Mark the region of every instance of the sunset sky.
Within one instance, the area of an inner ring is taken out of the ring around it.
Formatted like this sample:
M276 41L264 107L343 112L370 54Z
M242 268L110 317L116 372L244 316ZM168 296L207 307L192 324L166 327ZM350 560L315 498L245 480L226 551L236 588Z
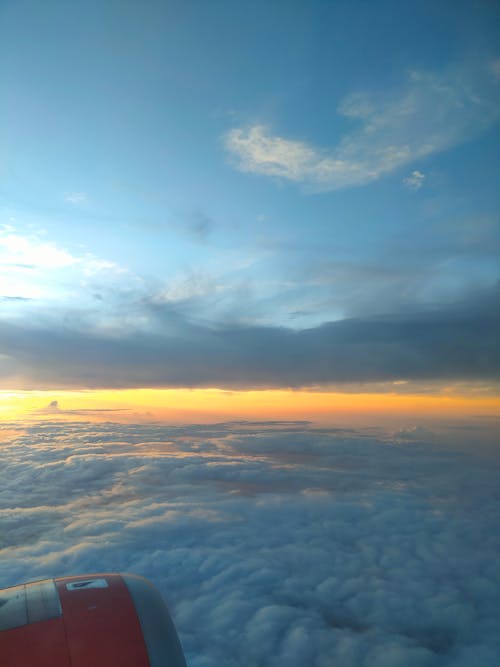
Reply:
M500 2L489 0L0 0L0 589L29 581L96 572L132 572L150 578L168 603L190 667L489 667L500 664L500 441Z
M496 2L165 2L47 2L6 0L0 5L0 380L3 418L22 413L115 410L137 417L242 416L265 414L320 416L376 411L498 413L500 405L500 236L498 175L500 164L500 9Z

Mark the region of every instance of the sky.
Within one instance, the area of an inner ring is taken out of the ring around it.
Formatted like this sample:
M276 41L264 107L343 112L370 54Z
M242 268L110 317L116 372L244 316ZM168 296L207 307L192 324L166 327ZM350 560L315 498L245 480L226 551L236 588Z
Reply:
M332 411L338 394L459 396L476 400L470 412L484 411L478 400L500 396L499 247L500 8L496 2L242 2L33 2L0 2L0 384L6 404L27 413L37 390L50 392L36 403L39 409L64 398L75 408L77 391L109 390L102 407L121 401L121 389L190 390L198 402L206 389L259 393L254 416L267 405L267 391L329 392ZM194 412L188 399L179 402Z
M150 578L169 603L190 667L344 666L354 667L491 667L499 661L500 315L500 4L495 0L350 1L108 0L0 0L0 588L36 579L99 571L130 571Z

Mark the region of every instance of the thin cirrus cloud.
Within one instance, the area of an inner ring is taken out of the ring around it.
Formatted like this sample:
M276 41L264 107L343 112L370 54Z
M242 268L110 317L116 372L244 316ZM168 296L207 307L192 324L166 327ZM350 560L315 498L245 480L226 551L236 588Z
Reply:
M116 408L108 408L86 409L78 408L80 409L65 409L61 407L58 400L53 400L45 407L34 411L33 414L38 415L65 416L69 415L76 416L85 416L98 415L102 413L109 413L126 412L126 409Z
M469 73L459 72L437 75L414 71L409 73L406 84L402 90L387 95L352 94L343 99L338 107L338 114L353 121L354 129L342 137L336 147L324 148L275 134L266 125L258 123L231 129L224 137L224 144L236 167L241 171L282 178L302 185L310 191L329 191L366 184L415 161L458 144L472 137L496 121L499 117L498 92L491 62L489 67L481 69L475 78Z
M425 174L418 170L414 170L411 174L403 179L404 185L409 189L415 191L419 190L423 185L426 178Z
M0 547L0 588L32 579L95 571L132 571L148 577L160 588L172 612L190 667L275 667L328 667L335 664L351 667L491 667L499 662L498 624L500 619L498 569L498 461L442 446L431 432L410 428L380 439L361 432L338 429L315 429L299 423L236 423L171 427L160 424L93 424L77 420L27 425L13 422L3 437L0 476L0 522L4 530Z
M88 195L84 192L70 192L65 194L65 201L71 204L77 205L86 203L88 200Z

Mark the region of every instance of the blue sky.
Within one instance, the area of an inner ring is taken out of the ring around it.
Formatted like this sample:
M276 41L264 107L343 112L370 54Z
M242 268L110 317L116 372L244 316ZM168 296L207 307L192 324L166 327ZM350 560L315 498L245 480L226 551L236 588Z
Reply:
M444 313L450 312L449 330L460 328L460 357L474 357L468 367L453 371L453 359L439 377L465 379L498 376L500 364L494 342L498 320L489 321L488 341L470 325L475 316L480 323L498 306L500 231L498 190L500 94L499 6L492 2L274 2L2 2L0 6L0 150L0 243L4 386L13 385L33 367L35 356L47 356L47 342L68 350L91 349L83 363L98 368L110 338L137 353L151 348L151 335L165 348L196 333L187 353L202 367L214 358L207 340L214 330L230 341L240 371L249 362L263 368L259 384L312 384L360 377L354 365L342 374L270 377L257 346L249 350L233 333L247 327L265 342L279 332L317 331L348 318L362 329L375 318L414 318L433 340ZM231 384L225 369L204 378L167 372L153 384ZM415 376L413 363L394 363L390 378ZM392 361L402 340L392 331L384 342ZM50 358L54 381L67 382L57 369L68 361L56 355ZM436 347L423 353L423 367L432 368ZM96 383L115 385L111 366ZM487 362L474 359L478 345L486 349ZM473 304L486 304L479 315L472 312ZM48 374L32 372L35 385Z

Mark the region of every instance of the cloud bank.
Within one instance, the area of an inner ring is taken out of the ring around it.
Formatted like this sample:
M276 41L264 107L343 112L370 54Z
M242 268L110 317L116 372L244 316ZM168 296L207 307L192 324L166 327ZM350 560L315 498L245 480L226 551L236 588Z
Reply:
M224 144L236 167L241 171L277 177L303 184L311 191L329 191L366 184L424 157L450 148L473 137L496 121L499 117L498 92L490 64L472 71L453 71L437 74L414 71L410 72L405 86L392 94L372 95L363 92L350 95L343 99L338 108L339 115L352 120L354 126L351 132L344 135L336 146L331 148L320 148L307 143L273 134L269 128L260 123L232 129L224 136Z
M66 313L64 321L4 322L0 330L0 342L4 357L0 370L5 387L94 387L178 386L243 388L260 387L295 387L348 382L395 381L402 379L425 380L499 380L500 373L500 290L496 289L474 294L464 301L424 311L409 311L391 315L346 319L303 330L269 326L248 326L226 323L212 324L194 322L170 304L142 303L140 307L146 327L99 327L78 313L71 320L71 313Z
M498 511L498 463L424 443L427 432L404 428L394 439L378 439L346 430L319 430L300 423L239 423L199 426L130 425L46 422L26 428L14 422L3 434L0 471L0 587L31 579L102 570L134 571L152 579L166 597L177 625L190 667L262 667L278 665L324 667L339 664L347 667L492 667L500 658L498 631L500 612Z

